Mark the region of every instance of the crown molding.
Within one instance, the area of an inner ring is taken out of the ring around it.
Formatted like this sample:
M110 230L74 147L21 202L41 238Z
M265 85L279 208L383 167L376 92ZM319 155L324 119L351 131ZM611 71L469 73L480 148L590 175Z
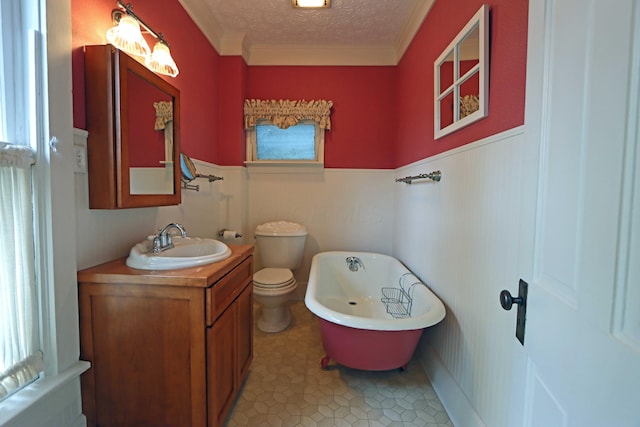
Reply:
M245 43L245 33L225 33L220 40L218 48L216 49L220 55L225 56L237 56L242 55L243 51L243 47Z
M426 1L417 2L413 10L410 15L410 18L398 36L396 41L397 63L399 63L412 41L418 31L421 27L424 21L435 1L436 0L424 0Z
M218 53L222 54L220 50L224 36L224 31L217 19L205 2L182 0L178 1L203 34Z
M417 2L410 18L393 44L385 46L360 46L356 45L346 46L316 45L311 46L299 45L266 45L254 44L241 33L225 33L222 27L206 2L178 0L184 9L218 53L223 56L242 56L247 65L289 65L360 66L394 66L398 64L421 26L435 1L429 0Z
M397 64L396 49L392 46L335 46L327 45L323 46L277 45L251 45L245 51L244 59L248 65L305 65L364 66L392 66Z

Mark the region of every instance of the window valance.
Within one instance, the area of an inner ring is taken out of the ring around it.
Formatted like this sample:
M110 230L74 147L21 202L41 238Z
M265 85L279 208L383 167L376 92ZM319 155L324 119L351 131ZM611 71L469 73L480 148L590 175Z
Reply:
M312 120L317 123L321 129L330 130L331 126L330 113L333 103L332 101L322 100L305 101L303 100L269 100L247 99L244 105L244 125L246 129L254 127L259 120L267 120L282 129L286 129L297 124L302 120Z
M153 103L156 113L155 130L164 130L167 123L173 121L173 101L160 101Z

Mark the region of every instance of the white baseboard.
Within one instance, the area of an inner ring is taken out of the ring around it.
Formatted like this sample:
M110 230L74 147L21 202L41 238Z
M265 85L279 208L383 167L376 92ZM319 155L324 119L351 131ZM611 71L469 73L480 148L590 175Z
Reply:
M454 426L459 427L486 427L486 426L453 377L430 345L423 345L420 352L417 355L419 361L430 380L433 387Z

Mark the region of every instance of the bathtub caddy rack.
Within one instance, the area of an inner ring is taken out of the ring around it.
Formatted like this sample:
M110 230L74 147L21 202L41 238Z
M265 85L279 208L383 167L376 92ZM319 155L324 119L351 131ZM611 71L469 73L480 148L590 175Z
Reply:
M410 318L412 309L413 297L412 297L414 285L422 284L422 282L418 280L407 285L407 277L412 277L418 279L411 273L404 273L399 279L399 287L383 287L381 291L382 294L381 301L385 306L386 312L395 318Z

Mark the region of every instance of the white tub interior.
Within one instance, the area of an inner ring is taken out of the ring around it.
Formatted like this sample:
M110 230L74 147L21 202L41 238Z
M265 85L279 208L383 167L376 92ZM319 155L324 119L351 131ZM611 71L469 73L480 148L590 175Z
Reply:
M410 285L420 280L395 258L381 254L361 252L331 251L317 254L313 257L308 287L305 297L306 306L316 315L326 320L346 326L364 329L381 330L403 330L424 328L437 323L444 318L445 310L441 301L423 284ZM413 299L410 317L398 319L387 313L387 309L381 300L383 287L399 288L401 277L403 284ZM357 271L350 271L346 258L351 256L357 256L365 266Z

